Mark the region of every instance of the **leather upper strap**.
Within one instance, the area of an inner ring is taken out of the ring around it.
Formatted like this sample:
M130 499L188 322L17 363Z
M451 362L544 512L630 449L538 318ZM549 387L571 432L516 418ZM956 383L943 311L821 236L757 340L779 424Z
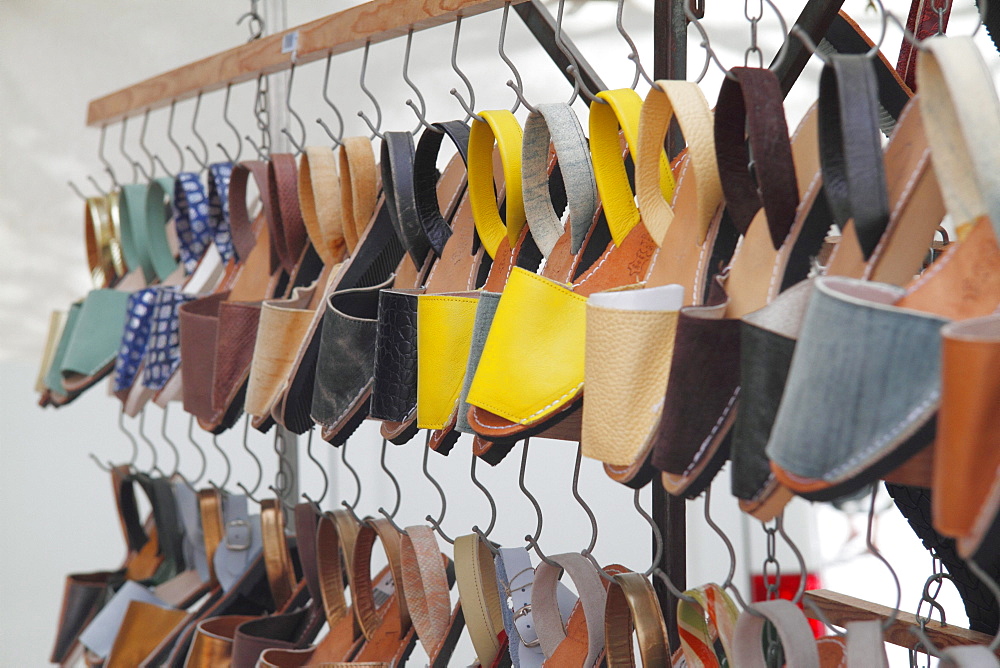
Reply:
M778 599L752 604L740 614L736 627L734 642L734 659L739 668L763 668L767 665L762 654L761 636L765 621L771 622L777 630L784 650L786 668L819 668L819 658L815 640L808 622L800 609L787 600Z
M261 528L263 543L263 551L266 573L276 608L280 611L291 599L296 585L294 571L285 535L284 516L280 501L273 499L264 499L261 504Z
M474 120L470 132L468 158L468 190L477 232L490 257L494 258L502 238L506 235L511 248L515 246L525 223L525 216L521 185L522 159L522 130L515 117L508 110L480 112L483 121ZM494 186L493 161L493 148L495 142L498 149L503 171L506 191L505 218L501 216Z
M720 664L724 659L734 666L733 636L739 613L734 603L722 588L714 584L707 584L684 592L694 601L679 599L677 605L677 624L683 652L690 668L694 668L704 665L715 665L711 657L715 657Z
M417 635L433 664L449 634L451 617L450 590L444 559L438 545L434 530L426 526L410 526L401 539L402 587Z
M328 624L333 628L336 622L350 612L344 593L344 574L346 570L352 591L352 599L355 595L352 565L354 548L359 527L346 511L337 510L324 513L320 520L316 540L316 552L324 610ZM345 570L341 554L347 562Z
M491 666L499 653L501 646L498 636L503 629L499 592L495 580L495 570L491 554L476 533L456 537L454 547L456 577L468 631L481 666Z
M214 239L212 230L208 221L208 203L206 194L199 174L190 172L179 172L174 180L172 201L174 216L174 224L178 239L180 256L186 274L193 272L201 256Z
M383 190L390 215L397 233L407 252L418 269L422 267L430 249L430 245L424 233L418 216L415 197L413 168L414 156L414 147L412 135L407 131L384 132L381 148L381 157L380 164Z
M636 665L633 649L632 630L636 631L642 666L670 666L670 655L665 624L658 600L649 580L640 573L629 572L616 574L608 587L605 611L605 637L608 668L631 668Z
M924 40L938 33L939 28L942 34L946 31L953 3L947 2L940 4L923 0L911 0L911 5L905 26L921 45ZM917 84L917 68L919 49L904 36L901 42L896 68L905 80L906 85L915 91ZM942 14L938 14L937 7L943 7Z
M230 212L230 229L237 259L246 260L256 243L256 236L255 226L250 219L246 201L248 180L252 174L259 190L265 216L271 211L271 192L267 184L267 163L258 160L254 161L243 161L234 167L231 175L229 192Z
M647 95L640 117L635 175L636 189L642 220L652 238L659 246L674 217L673 209L662 193L660 178L664 144L672 119L676 117L687 143L687 152L691 165L687 178L695 182L686 187L693 187L697 195L697 220L691 222L699 228L698 243L704 242L722 195L713 130L713 115L699 85L682 81L659 80Z
M918 63L917 78L922 93L920 97L922 116L934 166L948 212L959 226L972 222L985 213L989 215L995 232L1000 236L1000 104L987 67L971 38L935 38L926 41L927 50L921 53Z
M886 654L881 620L872 620L848 622L846 626L847 634L847 668L889 668L888 660Z
M125 464L116 466L111 470L111 477L118 514L120 524L129 552L134 553L138 552L149 539L142 524L136 499L133 479L129 465Z
M310 502L304 502L296 505L294 511L295 527L298 549L298 556L302 571L311 599L318 604L322 596L322 587L319 574L317 554L319 512L314 504Z
M584 666L589 667L595 665L605 645L605 622L606 590L602 579L593 563L577 552L550 556L550 560L560 565L562 569L545 562L540 563L536 570L532 599L532 608L539 640L546 656L551 659L561 644L566 641L584 644L587 648ZM586 622L586 638L581 638L568 635L560 614L556 593L556 583L561 570L565 571L572 579L578 591Z
M628 88L601 92L596 95L607 103L591 103L589 122L591 151L596 182L614 244L621 246L625 238L640 219L622 156L619 129L624 137L633 162L638 163L637 151L639 144L639 120L642 100L636 92ZM663 151L659 162L660 186L663 199L672 199L674 181L668 158Z
M343 204L336 158L332 150L326 147L306 147L300 158L298 174L298 193L303 221L312 244L326 265L333 265L342 260L345 248Z
M149 280L154 276L163 282L177 269L178 262L168 241L167 227L172 218L171 200L173 193L173 180L165 177L151 180L147 186L144 204L145 216L137 232L141 253L145 255L144 269L152 268L153 276L146 272Z
M339 155L339 161L341 184L342 210L344 218L343 231L348 253L353 254L362 233L366 228L375 210L377 195L377 172L374 153L370 140L366 137L349 137L343 140Z
M208 193L208 223L214 238L216 248L223 260L227 261L233 257L235 253L230 228L229 197L229 190L233 167L231 162L214 163L209 166Z
M438 256L442 255L445 244L453 232L443 217L438 199L436 186L440 175L437 169L437 157L443 139L446 135L455 145L464 163L468 166L468 148L470 129L464 122L454 121L432 124L440 131L424 130L415 150L413 165L413 177L417 211L423 231L433 250Z
M376 606L370 572L372 549L377 537L381 542L388 561L399 603L400 629L405 634L411 622L406 600L402 593L402 569L400 553L400 535L385 518L367 518L360 528L355 545L353 569L354 575L354 607L358 621L366 638L372 639L382 623L382 614Z
M308 240L307 233L299 205L297 168L294 156L290 154L272 154L268 163L268 187L272 193L270 199L272 207L270 222L274 229L273 239L278 243L271 248L276 248L281 267L290 274L295 268ZM272 264L272 273L277 267Z
M576 114L568 104L562 103L539 104L535 111L529 114L524 127L522 184L525 210L532 237L544 256L548 257L563 231L563 224L553 206L549 188L548 160L550 140L557 157L562 180L565 189L572 236L571 252L575 254L580 250L592 223L597 207L598 193L586 138Z
M164 561L153 577L153 584L159 584L171 578L185 569L183 550L182 530L177 513L177 508L170 482L165 477L153 478L143 473L134 475L150 501L161 553Z
M866 261L872 255L889 221L889 202L878 121L878 85L873 62L864 55L832 55L821 73L818 108L819 120L819 144L825 192L836 222L842 229L851 218Z
M213 488L206 488L198 491L198 498L202 529L210 578L212 582L218 581L214 564L214 556L224 537L221 493Z
M783 109L781 89L776 75L767 69L736 67L729 70L736 79L725 78L721 87L715 114L715 140L719 171L730 217L739 231L745 234L757 212L764 207L773 245L776 250L782 245L794 221L799 198L787 126ZM753 154L753 174L750 168L750 150Z

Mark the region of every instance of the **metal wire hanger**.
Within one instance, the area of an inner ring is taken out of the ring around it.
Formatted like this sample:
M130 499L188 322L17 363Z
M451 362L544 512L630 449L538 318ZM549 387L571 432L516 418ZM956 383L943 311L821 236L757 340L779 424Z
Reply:
M294 80L295 64L293 63L290 69L286 90L286 98L285 96L286 108L290 117L294 119L298 125L301 133L301 142L296 140L292 135L288 128L282 128L280 131L289 141L296 150L295 155L298 156L305 150L306 136L306 130L305 125L298 113L291 107L291 94Z
M462 18L464 18L460 15L456 18L454 35L451 54L451 65L456 74L460 77L467 89L469 97L468 104L456 88L451 88L449 92L459 103L466 113L465 122L474 119L481 122L486 122L483 118L475 112L475 92L471 82L467 76L459 67L457 61L457 55Z
M317 118L316 121L323 129L329 137L334 143L334 148L339 147L343 142L344 125L343 116L328 94L328 89L332 57L332 51L327 55L326 66L322 95L323 99L332 110L336 116L339 126L339 131L336 137L322 118Z
M232 85L230 82L226 88L222 116L224 122L232 131L237 141L237 147L235 157L231 157L228 151L221 142L217 142L217 146L223 154L228 162L234 165L238 163L243 148L240 133L229 117L229 107ZM172 115L173 106L171 106L171 113Z
M191 122L191 132L200 144L204 158L200 158L191 146L187 144L186 148L202 170L207 170L209 165L209 155L208 146L205 140L197 129L197 120L199 115L202 96L202 92L198 92Z
M312 448L313 436L314 428L311 428L308 433L307 444L307 456L319 469L323 479L323 490L321 495L314 501L306 492L302 492L302 497L307 501L311 503L319 510L322 502L327 494L329 487L329 479L325 468L319 460L313 455Z
M340 446L341 452L341 462L353 477L356 485L356 494L354 500L350 503L345 499L341 499L341 504L358 524L362 523L361 519L356 513L356 508L360 500L362 487L361 479L355 468L346 460L346 452L349 441Z
M454 545L454 540L445 533L441 527L441 523L443 520L447 510L447 499L444 491L440 483L430 475L428 468L428 457L431 449L429 445L430 439L430 432L428 429L423 455L422 469L425 476L433 485L439 494L441 501L441 510L438 518L434 519L429 513L424 519L430 523L433 529L448 543Z
M377 510L400 534L407 535L406 530L395 523L394 519L400 508L401 502L401 489L397 479L387 466L385 458L388 440L383 437L381 447L380 464L382 469L388 476L395 490L395 502L391 513L387 512L383 506L379 506Z
M248 432L250 424L250 419L248 414L245 419L243 438L243 448L253 459L257 469L257 479L252 489L247 489L245 485L240 481L235 484L244 494L248 498L259 505L262 502L254 496L260 485L263 479L263 468L260 460L253 451L249 448L248 439Z
M418 124L412 133L415 137L422 127L438 134L443 134L442 130L429 123L426 119L426 104L424 96L409 76L409 65L413 32L412 25L408 30L403 62L402 75L405 82L415 94L419 102L419 109L412 98L406 99L405 104L411 108L418 120Z
M368 127L372 133L370 139L378 138L382 140L383 136L380 131L382 120L382 110L376 98L367 87L365 82L370 46L370 40L365 43L362 63L359 80L359 84L361 89L371 102L375 109L376 115L376 122L373 124L365 112L360 109L356 114L362 119Z

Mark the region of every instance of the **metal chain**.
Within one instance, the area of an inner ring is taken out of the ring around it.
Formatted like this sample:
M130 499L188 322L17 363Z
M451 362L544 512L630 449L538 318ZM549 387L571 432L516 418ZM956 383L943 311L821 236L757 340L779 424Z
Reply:
M753 0L744 0L744 13L746 20L750 23L751 39L750 46L745 50L744 65L748 67L752 55L756 55L758 63L757 67L763 68L763 53L758 44L758 25L763 16L763 0L756 0L757 10L752 13L750 7Z
M944 570L942 561L936 554L932 552L932 573L925 584L915 615L921 631L925 629L927 623L932 620L935 609L939 612L941 625L946 625L946 616L944 608L937 601L945 579L951 580L951 576ZM918 668L918 655L917 648L923 645L919 641L909 652L909 665L913 668ZM925 648L926 666L931 668L931 655ZM925 602L929 608L928 616L921 615ZM937 586L931 591L932 584Z
M774 524L769 527L762 523L766 538L766 555L762 568L762 575L766 593L766 600L773 600L779 598L781 578L781 568L777 558L777 544L778 524L776 519ZM765 624L764 636L766 647L766 663L769 668L780 668L784 663L784 657L777 631L771 623Z
M270 117L268 101L268 77L264 76L260 78L254 106L254 113L257 127L260 132L261 140L260 148L265 155L269 155L271 146L270 127Z
M773 526L762 525L766 535L766 543L767 555L763 563L762 574L766 591L766 596L767 600L772 600L778 598L780 589L781 575L781 570L780 565L776 557L777 531L777 523ZM773 569L773 579L771 572Z
M951 0L932 0L931 6L933 11L937 14L938 20L937 31L937 35L940 36L944 34L945 15L951 7Z

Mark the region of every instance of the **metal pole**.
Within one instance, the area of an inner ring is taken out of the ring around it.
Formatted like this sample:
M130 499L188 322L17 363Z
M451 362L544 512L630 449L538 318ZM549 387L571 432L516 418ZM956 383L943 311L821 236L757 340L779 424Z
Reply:
M654 7L654 79L685 79L687 55L687 23L683 4L689 0L656 0ZM663 537L664 548L659 567L682 592L686 587L686 533L685 498L668 495L657 477L652 484L652 516ZM653 581L667 627L670 649L675 650L680 647L676 615L677 601L657 577ZM683 144L675 129L668 134L667 143L668 152L672 159L680 150Z

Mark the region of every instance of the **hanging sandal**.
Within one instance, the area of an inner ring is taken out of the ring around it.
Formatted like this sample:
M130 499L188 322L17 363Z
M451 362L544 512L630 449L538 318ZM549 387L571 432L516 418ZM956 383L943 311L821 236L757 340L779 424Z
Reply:
M949 212L960 224L964 239L956 243L904 291L883 285L857 285L847 279L818 281L789 373L788 387L767 446L772 468L779 481L805 497L828 500L857 489L899 465L934 440L934 416L940 400L940 327L949 320L961 320L991 314L1000 304L1000 254L992 224L991 199L983 197L981 188L993 187L984 170L993 169L988 152L973 153L969 149L973 135L964 135L973 118L1000 118L1000 105L977 51L967 40L932 41L921 65L923 118L935 168ZM852 419L838 413L841 428L813 436L806 435L821 424L804 425L793 414L821 388L838 381L838 392L845 388L867 398L854 405L863 412ZM851 335L864 341L853 364L840 366L820 384L804 366L829 357L832 335L848 322L860 322L867 323ZM815 449L810 458L791 461L792 443L806 439ZM958 106L952 93L960 81L964 95L976 94L976 103ZM878 396L870 396L871 378L877 378ZM909 353L905 364L886 351L901 354ZM956 165L973 165L972 174ZM880 338L895 330L898 338Z
M342 444L369 414L375 366L379 290L387 287L414 288L422 285L435 257L430 251L431 243L416 214L413 185L413 137L407 132L386 133L383 141L381 166L385 196L383 210L388 219L387 225L395 228L395 244L402 249L396 260L398 267L395 273L373 287L335 293L330 297L324 323L316 386L322 393L314 393L313 416L323 427L323 438L334 445ZM449 169L451 176L441 179L437 185L442 191L455 193L461 186L461 180L454 177L460 166L456 158Z
M383 421L381 430L383 437L400 446L416 434L417 377L417 305L421 294L475 290L484 252L474 249L474 225L465 195L464 176L456 167L449 167L439 178L436 167L437 156L443 137L448 136L457 148L463 167L467 162L468 126L458 121L437 124L423 133L414 153L413 168L412 214L418 217L424 235L436 260L427 275L425 285L414 289L394 288L380 291L371 409L371 418ZM450 184L450 180L459 180L458 188Z
M919 103L915 100L901 113L883 157L879 141L875 74L889 67L882 59L873 66L866 56L835 56L824 70L819 104L823 171L834 220L844 230L825 267L825 274L905 284L918 272L931 239L944 210L921 125ZM793 495L774 478L764 451L779 405L797 335L813 285L809 280L787 290L766 307L744 317L741 327L741 401L745 409L737 414L732 440L733 492L739 499L741 508L762 521L770 521ZM863 122L867 125L866 131L847 130ZM864 226L864 233L857 234L858 225Z
M600 290L641 283L656 245L639 221L621 154L619 127L623 130L630 150L636 151L638 118L641 101L631 88L597 94L608 104L593 103L591 109L591 149L597 186L602 198L604 212L612 238L604 254L569 286L515 267L503 293L468 394L468 419L473 429L484 438L508 444L541 431L570 416L578 406L583 384L585 297ZM668 196L672 191L673 179L665 156L660 163L661 187ZM515 394L509 391L511 377L518 379L519 387Z
M604 462L605 471L612 479L633 487L643 487L656 473L648 463L668 377L678 312L682 305L699 305L712 272L713 252L720 228L722 195L712 134L712 114L698 85L662 80L648 94L640 115L636 184L642 221L658 248L650 263L644 289L593 293L587 303L585 378L588 400L584 403L582 441L584 455ZM678 164L678 178L671 205L664 200L659 183L659 160L667 130L675 114L682 130L691 139Z
M634 668L636 664L633 646L633 630L643 666L676 666L678 661L671 659L665 623L655 591L647 578L640 573L627 572L615 574L608 585L605 613L605 639L608 668Z
M704 305L681 309L661 421L654 442L653 465L662 471L662 484L670 493L692 498L705 489L728 456L728 442L739 396L739 317L762 307L777 296L782 289L806 276L810 256L816 253L829 226L829 218L814 206L819 186L815 107L809 110L789 142L776 75L764 69L733 68L734 79L724 80L715 114L716 149L728 215L743 237L727 269L714 282ZM745 127L755 156L756 178L748 171L748 148L744 143Z

